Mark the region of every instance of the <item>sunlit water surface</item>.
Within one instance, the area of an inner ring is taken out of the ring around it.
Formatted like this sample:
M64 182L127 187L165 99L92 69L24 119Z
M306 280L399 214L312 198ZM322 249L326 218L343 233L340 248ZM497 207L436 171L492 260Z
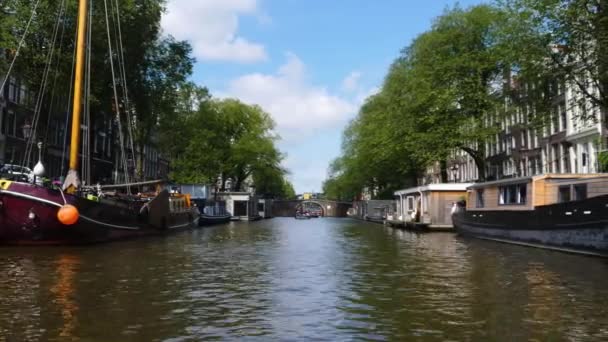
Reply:
M347 219L310 219L277 218L251 223L236 223L193 231L164 238L153 238L86 247L0 248L0 341L193 341L214 339L223 340L418 340L422 341L557 340L608 340L608 261L529 248L460 238L450 233L419 234Z

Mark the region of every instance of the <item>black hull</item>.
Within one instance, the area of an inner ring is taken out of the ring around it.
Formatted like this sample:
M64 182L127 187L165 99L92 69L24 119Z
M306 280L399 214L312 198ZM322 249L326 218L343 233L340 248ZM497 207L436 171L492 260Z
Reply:
M582 200L537 207L533 210L459 210L452 217L455 229L463 235L495 240L563 250L573 252L608 255L608 195Z
M208 215L200 215L199 222L199 226L208 226L212 225L219 224L227 223L231 221L231 216L229 215L222 215L218 216Z

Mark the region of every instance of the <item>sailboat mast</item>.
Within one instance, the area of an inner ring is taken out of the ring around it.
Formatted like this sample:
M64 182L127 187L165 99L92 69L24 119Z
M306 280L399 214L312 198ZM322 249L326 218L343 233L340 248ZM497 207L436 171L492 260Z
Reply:
M78 157L80 141L80 132L81 120L82 102L83 80L85 61L85 50L87 10L87 0L79 0L79 10L78 25L76 59L74 88L73 101L72 126L71 133L70 158L69 168L73 171L77 171L79 158Z

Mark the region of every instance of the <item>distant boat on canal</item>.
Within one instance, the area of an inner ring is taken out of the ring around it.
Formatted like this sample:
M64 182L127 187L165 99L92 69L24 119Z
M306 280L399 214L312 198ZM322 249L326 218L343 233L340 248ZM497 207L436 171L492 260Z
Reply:
M226 223L230 221L232 216L226 209L226 201L224 200L214 192L211 186L199 184L184 184L175 186L174 187L179 189L180 192L189 195L198 208L200 213L199 226L205 226L217 224Z
M466 204L462 203L453 214L454 225L460 234L486 239L581 253L608 255L608 174L548 174L538 176L506 179L476 184L469 187L467 191Z

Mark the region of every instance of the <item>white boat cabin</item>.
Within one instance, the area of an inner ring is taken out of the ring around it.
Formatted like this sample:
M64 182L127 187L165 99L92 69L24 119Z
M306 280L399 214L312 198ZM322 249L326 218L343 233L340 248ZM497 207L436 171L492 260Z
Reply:
M608 174L547 174L535 176L507 179L475 184L467 188L466 211L478 211L499 210L503 211L514 210L532 210L536 207L546 205L581 200L608 194Z
M397 225L402 224L432 229L453 229L451 215L455 203L464 199L467 193L467 189L473 183L443 183L441 184L431 184L397 191L393 194L396 196L396 210L393 214L392 219L388 222Z
M254 220L259 218L257 205L258 203L257 198L254 194L247 192L219 192L217 196L226 203L226 211L232 214L232 220Z

